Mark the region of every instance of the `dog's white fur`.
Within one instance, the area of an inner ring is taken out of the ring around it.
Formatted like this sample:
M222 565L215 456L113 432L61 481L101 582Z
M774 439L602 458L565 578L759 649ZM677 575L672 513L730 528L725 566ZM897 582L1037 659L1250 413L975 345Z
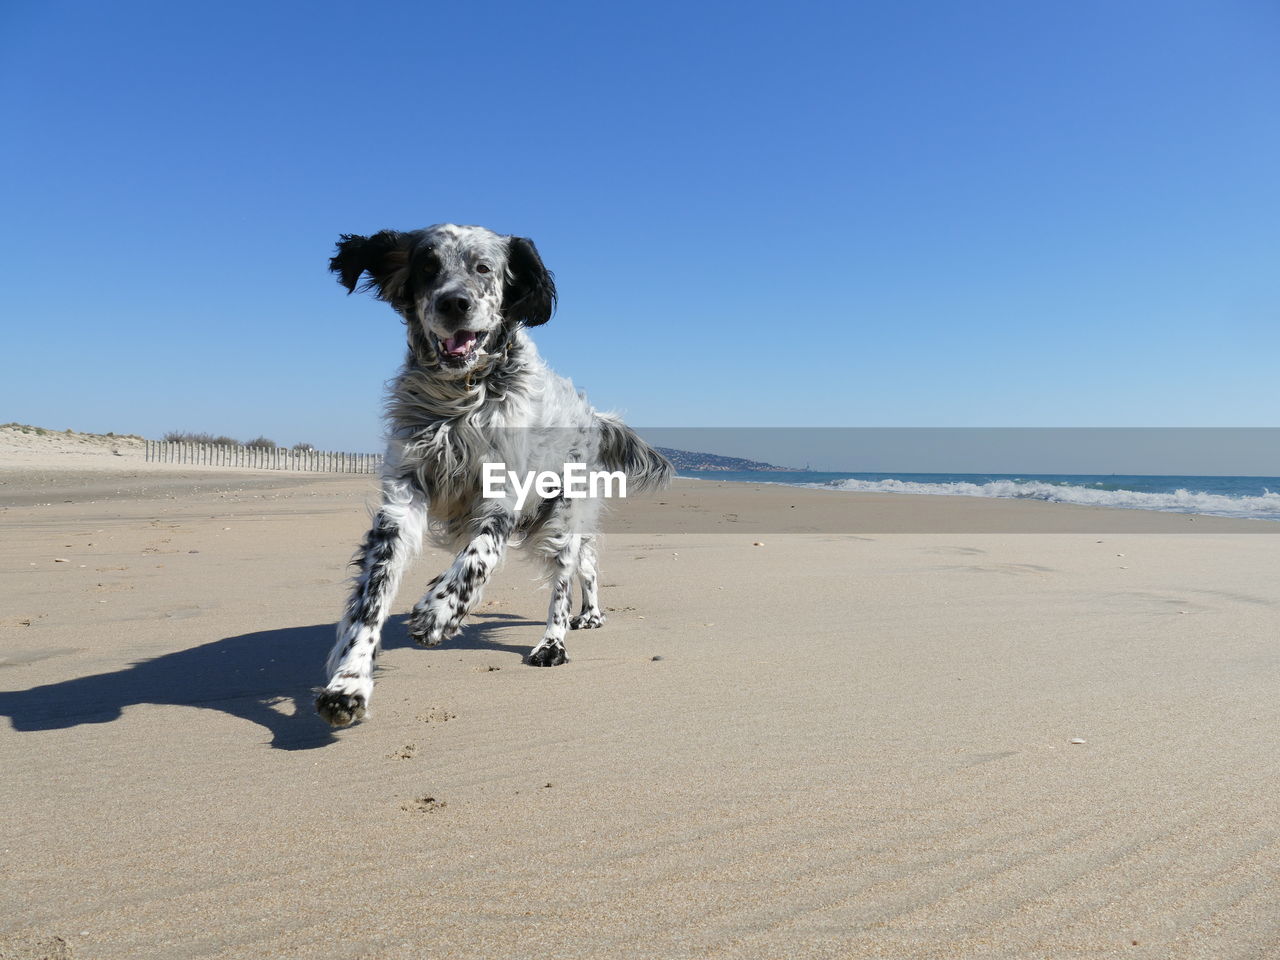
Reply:
M457 554L451 567L431 582L410 617L410 632L418 642L432 647L458 631L513 536L542 557L552 589L546 631L528 657L531 665L552 666L564 663L566 629L599 627L606 621L598 602L596 546L600 500L529 497L518 510L514 498L484 499L480 477L484 463L502 462L516 472L562 471L565 462L627 472L629 491L666 484L672 466L615 417L596 412L570 382L549 370L524 329L548 321L556 299L554 283L530 240L447 224L408 233L384 231L371 237L344 236L330 265L350 292L367 273L366 287L397 310L408 327L409 354L391 389L387 409L389 429L380 508L354 562L360 568L328 662L329 682L317 699L317 710L335 727L352 723L366 715L373 690L373 668L382 629L406 566L427 533ZM572 583L576 577L583 593L580 613L570 617Z

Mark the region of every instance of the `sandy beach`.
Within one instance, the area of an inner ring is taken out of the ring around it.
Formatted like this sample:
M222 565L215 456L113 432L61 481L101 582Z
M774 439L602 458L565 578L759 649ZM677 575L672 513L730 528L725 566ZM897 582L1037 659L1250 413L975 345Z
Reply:
M465 633L433 650L409 642L402 617L447 558L429 549L408 576L387 629L371 720L334 734L311 709L375 479L147 465L127 445L75 452L26 438L0 457L0 632L1 958L702 958L1256 958L1280 956L1280 699L1280 524L1015 501L849 494L691 480L614 509L602 559L605 629L571 634L566 666L536 671L521 662L539 636L547 598L517 550L497 575Z

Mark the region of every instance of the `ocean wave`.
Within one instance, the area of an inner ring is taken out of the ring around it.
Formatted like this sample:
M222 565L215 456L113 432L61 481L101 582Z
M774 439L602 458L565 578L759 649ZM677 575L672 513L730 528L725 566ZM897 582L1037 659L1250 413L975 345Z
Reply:
M1166 492L1144 492L1122 489L1101 489L1070 484L1058 484L1040 481L996 480L982 483L962 482L919 482L890 479L878 480L846 479L806 485L817 488L863 492L1029 499L1094 506L1199 514L1213 516L1280 520L1280 493L1268 491L1259 496L1232 496L1182 489Z

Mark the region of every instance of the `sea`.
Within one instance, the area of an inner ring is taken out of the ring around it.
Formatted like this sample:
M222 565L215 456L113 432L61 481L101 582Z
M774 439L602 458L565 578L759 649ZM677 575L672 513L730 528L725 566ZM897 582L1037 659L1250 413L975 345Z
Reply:
M766 482L830 490L836 493L844 491L1040 500L1093 506L1280 521L1280 477L1157 476L864 473L841 473L802 471L679 471L679 476L731 482Z

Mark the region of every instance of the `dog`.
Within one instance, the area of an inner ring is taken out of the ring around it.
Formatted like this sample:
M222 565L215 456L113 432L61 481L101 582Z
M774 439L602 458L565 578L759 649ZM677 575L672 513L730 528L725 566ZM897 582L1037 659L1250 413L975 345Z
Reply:
M503 464L512 476L568 472L568 463L623 473L629 492L665 487L672 474L672 464L613 415L596 412L570 382L548 369L526 331L551 320L557 301L555 282L531 240L478 227L443 224L407 232L385 230L369 236L342 235L329 267L350 295L359 286L392 306L406 325L409 353L389 389L387 447L381 478L381 504L351 564L359 570L327 663L328 684L316 697L317 712L334 727L348 726L368 715L381 632L405 569L427 535L457 555L449 569L431 581L409 617L409 633L420 644L433 647L458 632L513 537L542 558L552 591L545 633L526 658L530 665L548 667L566 663L566 629L595 629L606 622L599 604L597 546L601 498L565 495L543 487L525 497L486 488L487 465ZM581 586L581 610L571 617L573 580Z

